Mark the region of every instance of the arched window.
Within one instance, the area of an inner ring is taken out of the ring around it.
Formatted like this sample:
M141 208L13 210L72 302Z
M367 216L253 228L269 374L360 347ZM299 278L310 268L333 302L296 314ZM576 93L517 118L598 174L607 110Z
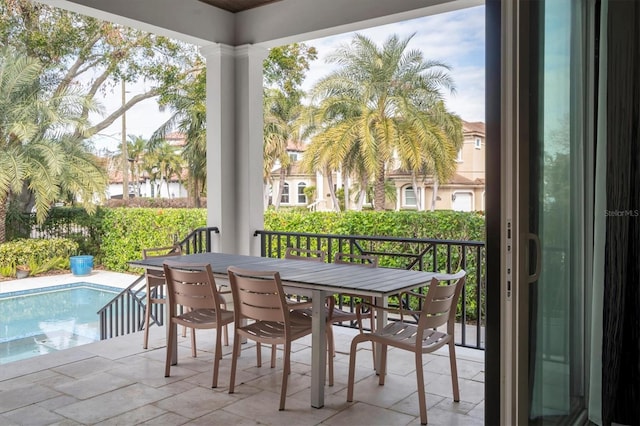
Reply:
M307 204L307 198L304 192L305 187L306 189L306 185L303 181L298 184L297 191L297 203L300 204Z
M281 203L286 204L290 203L289 198L289 185L288 183L284 183L283 189L281 197Z

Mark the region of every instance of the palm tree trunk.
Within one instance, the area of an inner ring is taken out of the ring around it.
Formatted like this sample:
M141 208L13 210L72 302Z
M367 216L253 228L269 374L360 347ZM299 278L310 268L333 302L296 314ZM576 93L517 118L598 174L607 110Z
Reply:
M280 210L279 209L285 182L285 171L284 167L280 166L279 178L279 182L277 195L275 200L273 200L274 206L276 211Z
M424 210L423 205L421 201L421 191L418 190L418 186L417 179L415 173L412 173L412 183L413 187L414 195L416 199L417 210L419 211L423 211Z
M343 174L344 196L344 210L348 212L350 205L350 201L349 180L349 176L348 172L344 171Z
M333 180L332 172L328 169L326 170L327 176L327 181L329 188L331 198L334 209L334 211L339 212L340 212L340 207L338 199L337 199L334 187Z
M268 209L269 201L269 197L268 193L269 187L270 186L269 181L264 180L263 185L263 207L265 211Z
M4 197L0 199L0 243L6 242L6 225L7 207L7 203L8 197Z
M200 195L199 183L199 179L196 177L194 177L192 186L193 192L194 207L196 208L200 208L200 198L199 193Z
M374 209L377 211L381 211L385 210L385 164L383 160L380 160L378 170L374 183Z

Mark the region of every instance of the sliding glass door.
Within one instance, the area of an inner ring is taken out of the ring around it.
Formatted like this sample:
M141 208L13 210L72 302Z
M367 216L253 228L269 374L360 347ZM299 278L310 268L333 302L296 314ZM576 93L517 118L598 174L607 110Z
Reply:
M592 213L592 165L588 160L593 149L590 129L593 115L592 83L593 43L592 9L595 3L587 0L540 0L503 3L503 14L506 24L503 28L503 61L506 65L503 88L502 120L512 124L503 125L503 207L504 227L502 252L505 256L502 299L502 358L504 362L505 389L502 394L502 420L507 423L552 424L571 423L584 414L586 369L585 354L585 290L590 279L590 262L586 261L590 252L589 218Z

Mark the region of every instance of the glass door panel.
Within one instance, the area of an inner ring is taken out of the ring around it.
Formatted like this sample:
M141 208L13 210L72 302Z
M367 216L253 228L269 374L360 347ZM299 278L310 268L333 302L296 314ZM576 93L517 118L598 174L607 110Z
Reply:
M536 235L539 247L532 243L529 259L529 270L539 261L542 266L536 280L530 283L528 291L529 309L528 320L528 385L529 421L533 424L557 424L568 420L583 408L584 348L583 330L584 286L582 249L583 245L583 143L583 64L581 20L583 1L575 0L534 1L531 8L530 53L536 57L528 61L530 81L529 164L529 232Z

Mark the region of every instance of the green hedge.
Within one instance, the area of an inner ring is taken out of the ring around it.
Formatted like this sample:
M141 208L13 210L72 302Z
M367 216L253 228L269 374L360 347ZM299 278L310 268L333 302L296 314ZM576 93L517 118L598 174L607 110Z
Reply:
M99 254L100 262L106 268L113 271L129 271L127 262L133 259L139 259L143 248L168 246L183 239L193 230L200 227L206 226L206 209L161 209L139 208L115 208L113 209L104 209L101 232L102 240Z
M77 253L78 249L78 244L72 240L66 239L52 238L54 239L22 239L0 244L0 275L5 276L15 276L17 266L26 266L30 270L30 274L34 275L54 269L69 269L69 257Z
M308 213L296 211L276 212L272 210L265 212L264 229L274 231L312 233L350 235L385 236L412 238L453 239L451 240L485 241L485 224L483 214L475 212L459 212L451 211L417 212L402 211L398 212L381 212L369 211L359 212L351 211L338 213L332 212L312 212Z

